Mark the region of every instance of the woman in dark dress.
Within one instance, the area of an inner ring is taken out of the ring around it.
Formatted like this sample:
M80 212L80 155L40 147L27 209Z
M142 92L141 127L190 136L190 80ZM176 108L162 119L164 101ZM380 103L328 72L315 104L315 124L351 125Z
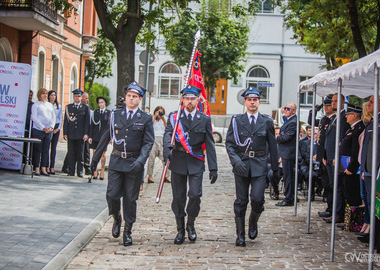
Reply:
M99 109L95 110L91 118L91 122L89 134L89 141L90 147L94 152L103 133L107 130L109 125L110 111L106 108L107 102L104 97L97 97L97 102L99 106ZM105 151L101 158L101 167L100 180L104 179L105 166L106 160ZM98 176L98 171L96 170L93 175L96 180Z

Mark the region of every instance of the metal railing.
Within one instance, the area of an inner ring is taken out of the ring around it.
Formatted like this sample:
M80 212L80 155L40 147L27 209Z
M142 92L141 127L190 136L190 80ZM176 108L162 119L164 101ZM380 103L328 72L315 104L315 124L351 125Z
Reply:
M33 0L0 0L0 9L4 9L25 10L31 10L37 12L41 15L54 22L57 22L57 13L54 7L54 6L53 2L49 1Z

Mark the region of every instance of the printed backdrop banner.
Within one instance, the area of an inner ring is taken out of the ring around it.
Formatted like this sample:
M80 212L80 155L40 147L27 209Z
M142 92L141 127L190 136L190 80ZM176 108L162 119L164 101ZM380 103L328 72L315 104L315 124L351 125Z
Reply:
M25 124L28 100L32 71L31 65L18 63L0 61L0 137L6 136L17 137L24 137ZM0 168L12 169L17 170L21 169L22 163L22 155L8 146L0 142ZM6 143L21 152L23 151L23 142L7 141L4 143Z

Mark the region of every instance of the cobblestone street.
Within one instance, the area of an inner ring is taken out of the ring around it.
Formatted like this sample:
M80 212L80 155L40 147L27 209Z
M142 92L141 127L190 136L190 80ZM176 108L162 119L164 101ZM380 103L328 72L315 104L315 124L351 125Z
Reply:
M187 239L183 245L174 245L173 240L176 234L175 219L170 207L172 197L170 184L165 184L161 202L156 205L155 200L161 169L155 169L155 184L145 184L138 201L137 220L132 231L133 245L128 247L122 246L122 237L115 239L111 237L112 217L85 248L72 260L66 269L133 269L137 268L150 269L181 269L185 268L204 269L277 269L281 268L298 269L365 269L369 266L365 260L361 262L346 260L351 253L358 256L368 253L368 247L357 240L355 234L336 229L335 261L330 263L330 235L331 225L326 223L317 216L317 211L324 210L325 205L319 196L312 205L311 224L311 234L306 234L307 201L299 192L300 200L297 216L294 216L294 207L275 207L276 201L271 200L267 190L265 209L259 221L259 237L252 242L246 235L247 247L235 247L235 227L233 211L234 191L234 182L230 164L224 147L217 147L219 172L218 181L213 186L209 183L207 170L204 176L201 212L195 223L198 236L196 243L190 243ZM375 267L380 267L378 262Z

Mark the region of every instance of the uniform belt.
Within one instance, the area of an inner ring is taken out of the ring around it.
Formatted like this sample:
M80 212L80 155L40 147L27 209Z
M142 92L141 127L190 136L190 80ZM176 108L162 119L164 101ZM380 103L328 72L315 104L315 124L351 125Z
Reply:
M187 152L187 151L182 145L178 145L176 144L173 149L174 150L183 152ZM201 150L203 148L199 147L191 147L193 151L193 152L197 150Z
M112 154L113 154L122 158L128 158L135 157L140 155L140 151L130 152L123 152L116 150L118 149L113 149Z
M252 151L244 152L240 152L241 155L246 156L250 158L261 157L266 155L267 154L266 150L262 150L260 151Z

